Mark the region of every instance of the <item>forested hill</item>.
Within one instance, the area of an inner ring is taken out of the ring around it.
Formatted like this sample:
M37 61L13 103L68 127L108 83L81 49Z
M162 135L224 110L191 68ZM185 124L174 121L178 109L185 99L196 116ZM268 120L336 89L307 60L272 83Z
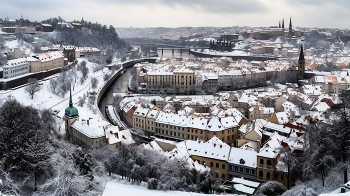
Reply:
M55 17L45 20L41 21L41 23L50 24L55 28L53 33L44 34L45 38L55 44L73 45L78 46L96 47L107 54L114 54L115 52L130 49L130 45L124 40L119 38L117 33L112 25L108 26L96 23L92 23L86 20L84 28L80 29L69 28L65 27L60 27L59 22L67 22L60 17Z

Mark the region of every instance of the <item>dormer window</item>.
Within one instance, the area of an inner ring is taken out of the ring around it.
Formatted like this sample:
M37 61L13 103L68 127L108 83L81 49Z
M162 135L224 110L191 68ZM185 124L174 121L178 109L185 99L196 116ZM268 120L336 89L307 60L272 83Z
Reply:
M241 163L239 164L245 164L245 161L241 158L239 162Z

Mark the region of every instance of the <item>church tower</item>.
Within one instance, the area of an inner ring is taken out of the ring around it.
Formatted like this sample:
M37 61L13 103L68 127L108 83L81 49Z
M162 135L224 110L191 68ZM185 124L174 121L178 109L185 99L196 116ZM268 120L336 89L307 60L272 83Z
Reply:
M282 19L281 29L282 27L281 31L282 29L282 36L284 37L285 36L284 33L285 30L284 25L284 19Z
M82 16L81 23L82 27L85 27L85 22Z
M298 72L297 76L298 80L302 80L305 79L305 61L303 49L303 45L301 45L300 53L298 61Z
M289 29L289 37L292 37L293 36L293 32L292 25L291 17L290 16Z
M73 107L72 97L71 90L70 88L69 108L68 106L65 110L64 120L65 122L65 127L66 135L69 137L71 134L72 133L71 126L74 121L79 120L79 114L77 108Z

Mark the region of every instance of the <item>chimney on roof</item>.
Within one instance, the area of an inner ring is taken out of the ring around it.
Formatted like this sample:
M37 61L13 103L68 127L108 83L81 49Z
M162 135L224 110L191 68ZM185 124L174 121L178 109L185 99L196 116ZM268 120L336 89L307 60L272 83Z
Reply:
M220 145L220 148L222 148L222 145Z

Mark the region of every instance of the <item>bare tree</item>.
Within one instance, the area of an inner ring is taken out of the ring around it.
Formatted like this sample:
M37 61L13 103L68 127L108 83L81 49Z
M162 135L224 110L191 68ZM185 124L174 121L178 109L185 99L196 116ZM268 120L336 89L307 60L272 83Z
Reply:
M0 66L4 65L5 63L6 65L7 59L6 54L5 56L2 52L0 55ZM0 36L0 51L3 51L5 48L5 40L1 34Z
M25 90L30 94L31 98L32 100L33 98L34 94L39 91L41 90L40 86L36 78L29 78L28 81L29 84L25 87Z
M85 81L84 77L81 77L80 80L80 84L83 84Z
M89 70L86 66L81 68L83 69L81 70L83 75L83 78L86 79L89 73Z
M97 88L98 82L99 82L96 77L92 77L91 80L91 86L93 89Z
M51 79L49 83L50 88L52 92L55 92L58 85L58 81L55 79Z
M105 82L109 80L110 76L108 73L106 73L103 75L103 79Z
M302 168L303 174L303 178L309 180L316 177L321 176L323 187L325 184L325 179L329 170L336 164L336 158L334 154L332 149L335 149L335 144L329 136L329 130L326 125L321 125L313 124L308 126L308 130L305 132L304 136L305 148L304 153L302 157L303 159Z
M83 97L81 97L79 96L78 100L78 104L81 108L85 103L85 93Z
M124 98L119 95L115 95L113 99L113 105L117 112L121 111L120 110L120 103L123 99Z

